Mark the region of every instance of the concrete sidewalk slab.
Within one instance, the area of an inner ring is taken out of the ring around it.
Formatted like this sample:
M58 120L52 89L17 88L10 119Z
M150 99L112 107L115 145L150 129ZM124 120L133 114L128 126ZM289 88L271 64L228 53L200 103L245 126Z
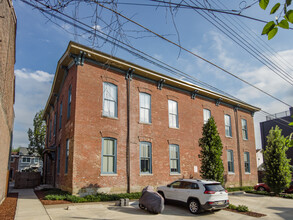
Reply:
M51 219L48 214L46 210L40 201L35 194L33 190L34 189L14 189L10 191L13 192L17 192L18 194L18 198L16 210L15 220L49 220Z

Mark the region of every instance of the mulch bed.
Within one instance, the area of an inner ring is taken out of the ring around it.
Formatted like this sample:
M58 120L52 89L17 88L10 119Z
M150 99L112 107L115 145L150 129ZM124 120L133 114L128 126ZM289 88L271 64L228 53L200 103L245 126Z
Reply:
M8 193L7 197L2 203L0 206L0 219L10 220L14 220L16 210L18 195L18 193Z
M237 213L249 216L256 217L262 217L267 215L259 213L258 213L250 211L246 212L239 212L239 211L227 208L224 209L224 210Z
M46 191L36 190L34 191L37 196L43 205L49 205L64 204L71 204L71 202L70 201L60 200L45 200L44 198L46 195Z

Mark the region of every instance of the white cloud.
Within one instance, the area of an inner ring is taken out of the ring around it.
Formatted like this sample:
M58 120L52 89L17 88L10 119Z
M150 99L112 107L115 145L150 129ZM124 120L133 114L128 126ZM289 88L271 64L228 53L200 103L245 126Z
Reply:
M33 128L32 122L36 112L44 108L50 91L52 82L54 75L40 70L35 71L31 71L27 69L23 68L24 69L15 69L16 80L15 99L14 111L15 109L14 131L13 142L13 146L17 147L22 146L26 147L28 145L27 132L28 128Z
M32 78L33 79L40 82L47 82L51 81L54 77L54 75L48 73L43 71L39 70L33 72L24 68L23 69L19 69L15 70L15 75L18 77L26 79Z

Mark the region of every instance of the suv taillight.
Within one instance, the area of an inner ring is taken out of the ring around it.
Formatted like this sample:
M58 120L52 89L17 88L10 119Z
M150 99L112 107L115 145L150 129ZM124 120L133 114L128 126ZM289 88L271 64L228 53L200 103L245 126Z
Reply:
M207 190L203 193L206 194L215 194L215 191L207 191Z

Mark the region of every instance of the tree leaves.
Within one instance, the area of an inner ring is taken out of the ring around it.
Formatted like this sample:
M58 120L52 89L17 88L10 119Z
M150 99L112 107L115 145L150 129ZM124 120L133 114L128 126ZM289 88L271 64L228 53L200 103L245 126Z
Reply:
M262 33L262 35L268 34L275 26L275 25L274 21L271 21L267 23L264 27Z
M277 33L278 32L278 28L276 27L272 29L268 34L268 40L272 39Z
M269 0L261 0L259 1L259 5L264 11L266 9L269 3Z
M278 25L280 27L285 29L289 29L289 22L288 24L287 20L283 19Z
M287 16L285 18L291 23L293 23L293 10L289 10L286 14L285 16Z
M200 168L201 177L207 179L212 179L218 181L222 183L224 182L223 174L224 172L224 168L222 158L221 159L222 154L222 150L223 148L221 139L217 130L217 127L213 117L211 117L208 121L203 127L202 136L199 140L199 145L201 149L199 157L201 160L201 170Z
M292 23L293 25L293 10L291 10L287 11L287 7L291 5L292 1L293 0L282 0L282 2L279 1L271 8L270 13L271 15L276 13L280 7L283 7L282 12L281 10L278 16L276 16L276 21L271 21L267 23L264 27L262 31L262 35L266 35L268 36L268 40L272 39L277 33L278 31L278 27L280 27L284 29L289 29L290 27L288 22ZM267 8L270 2L269 0L259 0L259 5L264 11ZM286 18L281 20L281 17ZM280 19L281 21L279 22Z
M279 3L275 4L275 5L271 10L270 14L274 14L279 8L281 4Z

